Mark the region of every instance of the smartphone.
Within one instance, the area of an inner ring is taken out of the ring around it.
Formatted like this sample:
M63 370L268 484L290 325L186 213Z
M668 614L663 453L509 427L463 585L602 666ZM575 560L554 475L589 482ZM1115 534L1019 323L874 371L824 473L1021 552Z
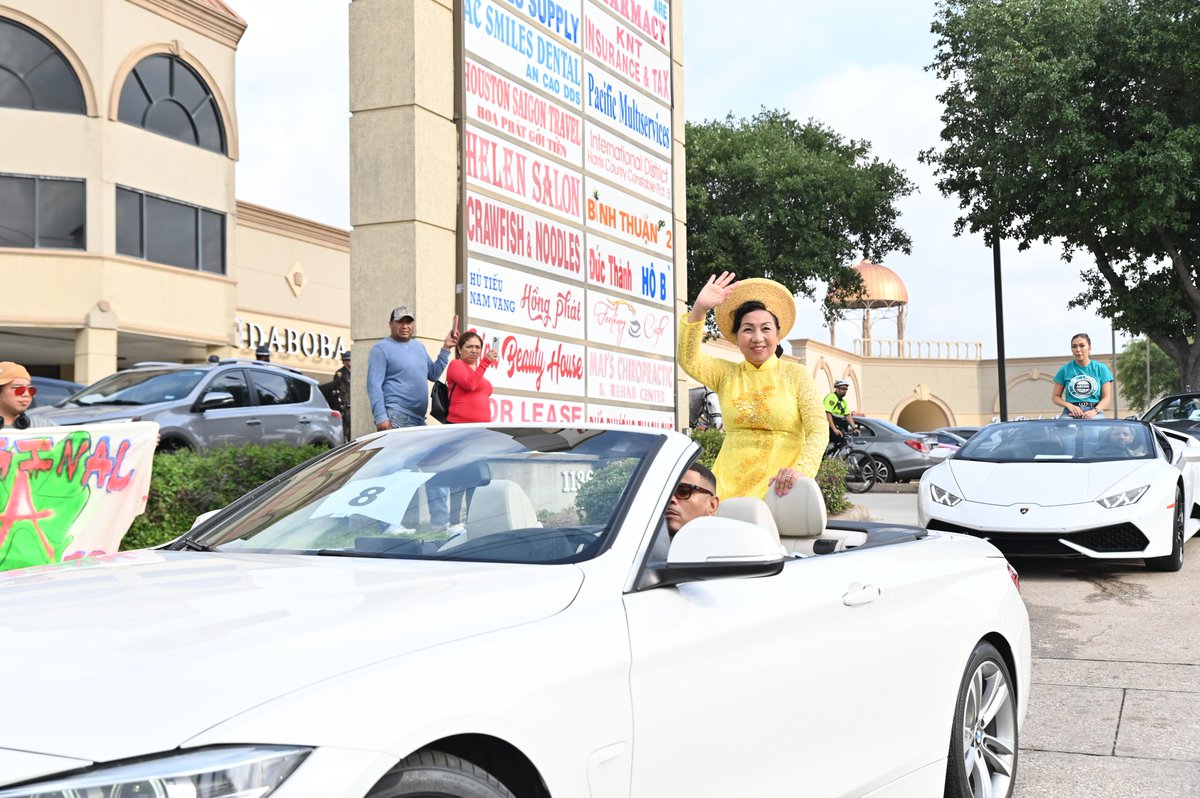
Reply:
M497 358L499 357L499 340L498 336L493 336L491 344L491 352L494 353Z

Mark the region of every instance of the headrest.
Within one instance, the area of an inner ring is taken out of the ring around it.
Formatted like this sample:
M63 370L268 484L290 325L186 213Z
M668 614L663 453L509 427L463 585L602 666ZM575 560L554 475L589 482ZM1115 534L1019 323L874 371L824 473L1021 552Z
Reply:
M525 491L514 481L494 478L489 484L478 487L471 499L468 511L467 530L470 538L518 529L541 526L534 506Z
M779 533L781 537L820 537L825 529L828 517L824 500L817 482L809 477L800 477L785 496L777 496L773 489L768 489L765 499L765 504L773 516Z
M773 534L778 535L778 529L777 524L766 503L762 500L750 497L732 497L721 501L716 514L721 517L747 522L763 527Z

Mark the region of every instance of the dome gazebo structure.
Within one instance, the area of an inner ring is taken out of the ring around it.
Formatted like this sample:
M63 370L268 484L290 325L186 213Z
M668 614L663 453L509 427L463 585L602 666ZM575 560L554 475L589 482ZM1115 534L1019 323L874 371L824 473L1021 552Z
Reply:
M872 324L882 318L894 318L896 326L896 341L898 352L904 352L905 328L908 299L908 293L903 281L896 272L882 264L872 262L864 258L852 267L860 274L864 288L862 295L837 303L837 307L850 311L847 316L861 316L862 340L862 354L866 356L876 356L872 342ZM830 324L831 344L836 346L834 325Z

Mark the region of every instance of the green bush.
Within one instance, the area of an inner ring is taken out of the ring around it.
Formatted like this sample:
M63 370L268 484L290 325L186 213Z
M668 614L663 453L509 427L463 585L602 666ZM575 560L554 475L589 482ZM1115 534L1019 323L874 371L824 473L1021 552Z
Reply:
M167 542L187 531L198 515L227 505L237 498L287 470L328 450L324 447L274 444L269 446L250 445L217 449L205 454L183 451L155 454L146 511L136 518L121 544L122 549L146 548Z
M842 512L853 505L846 497L845 482L846 471L844 463L823 459L819 468L816 478L826 505L827 513L832 514ZM703 448L698 460L705 465L711 467L724 441L724 434L721 430L694 430L689 434Z

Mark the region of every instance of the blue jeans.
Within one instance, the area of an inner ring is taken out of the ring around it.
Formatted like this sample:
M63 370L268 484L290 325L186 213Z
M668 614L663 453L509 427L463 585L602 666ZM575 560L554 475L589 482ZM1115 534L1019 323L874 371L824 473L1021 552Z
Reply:
M426 492L431 525L436 528L445 527L449 524L449 489L444 487L428 487ZM426 426L425 418L416 418L396 408L390 407L386 410L393 429L412 427ZM414 526L409 520L406 513L405 523Z

